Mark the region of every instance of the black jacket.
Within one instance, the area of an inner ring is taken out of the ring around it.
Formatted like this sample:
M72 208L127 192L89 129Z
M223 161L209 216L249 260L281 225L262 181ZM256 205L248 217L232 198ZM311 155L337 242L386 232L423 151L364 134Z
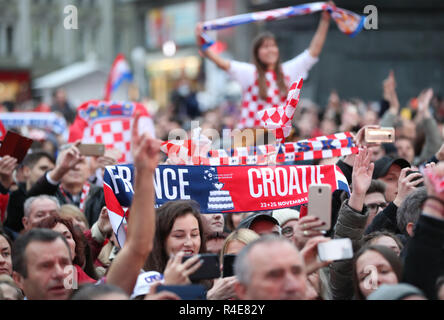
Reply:
M438 277L444 274L444 220L431 217L425 215L421 215L415 228L415 234L410 240L406 249L406 253L403 274L403 281L411 284L417 287L423 291L428 299L436 299L437 295L436 288L436 281Z
M22 221L24 214L24 203L27 197L26 190L26 184L20 183L17 190L11 193L10 194L7 209L7 217L4 223L4 226L15 232L19 233L24 227Z

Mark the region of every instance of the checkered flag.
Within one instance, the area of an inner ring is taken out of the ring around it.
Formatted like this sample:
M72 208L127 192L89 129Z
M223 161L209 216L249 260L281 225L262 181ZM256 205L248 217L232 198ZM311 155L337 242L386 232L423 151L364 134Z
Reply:
M288 137L291 131L292 125L292 119L297 105L299 101L300 95L300 91L302 87L303 83L303 79L301 77L298 81L294 82L291 87L289 91L285 105L275 108L271 108L263 110L258 112L258 117L262 123L265 128L271 130L275 130L276 139L280 142L284 141L286 137Z

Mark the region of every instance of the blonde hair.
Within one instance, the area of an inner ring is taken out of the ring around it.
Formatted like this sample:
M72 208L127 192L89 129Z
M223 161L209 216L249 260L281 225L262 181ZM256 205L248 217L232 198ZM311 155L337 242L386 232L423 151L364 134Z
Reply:
M73 205L69 204L66 204L61 206L60 211L60 217L67 219L75 219L75 220L84 222L85 225L88 230L89 228L89 224L85 216L80 210L79 208Z
M223 258L226 253L229 243L233 241L239 241L245 244L246 245L260 237L257 233L252 230L244 228L241 228L236 230L229 234L225 240L220 253L220 260L222 264L223 262Z

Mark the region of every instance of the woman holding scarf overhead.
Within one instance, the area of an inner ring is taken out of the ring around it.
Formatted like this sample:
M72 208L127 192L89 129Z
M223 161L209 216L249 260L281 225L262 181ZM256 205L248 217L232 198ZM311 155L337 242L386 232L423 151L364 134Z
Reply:
M228 72L231 77L240 83L243 92L241 116L238 125L238 129L257 127L261 124L260 120L257 116L257 112L261 110L279 106L285 102L288 92L289 85L301 77L306 78L310 70L317 61L325 42L329 27L330 21L330 14L325 10L321 15L321 19L315 34L308 49L289 61L281 64L280 59L279 49L274 35L268 32L259 35L253 42L253 64L224 59L210 49L201 52L203 56L211 60L220 68ZM199 23L196 28L196 33L197 45L201 44L202 23Z

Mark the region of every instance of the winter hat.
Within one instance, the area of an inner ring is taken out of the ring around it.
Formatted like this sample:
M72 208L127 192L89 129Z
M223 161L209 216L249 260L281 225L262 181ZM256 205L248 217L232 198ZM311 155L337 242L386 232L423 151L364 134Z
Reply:
M287 222L291 220L298 220L300 216L300 214L298 210L293 209L289 208L284 208L286 209L282 209L274 210L272 216L278 221L280 226L282 226Z

